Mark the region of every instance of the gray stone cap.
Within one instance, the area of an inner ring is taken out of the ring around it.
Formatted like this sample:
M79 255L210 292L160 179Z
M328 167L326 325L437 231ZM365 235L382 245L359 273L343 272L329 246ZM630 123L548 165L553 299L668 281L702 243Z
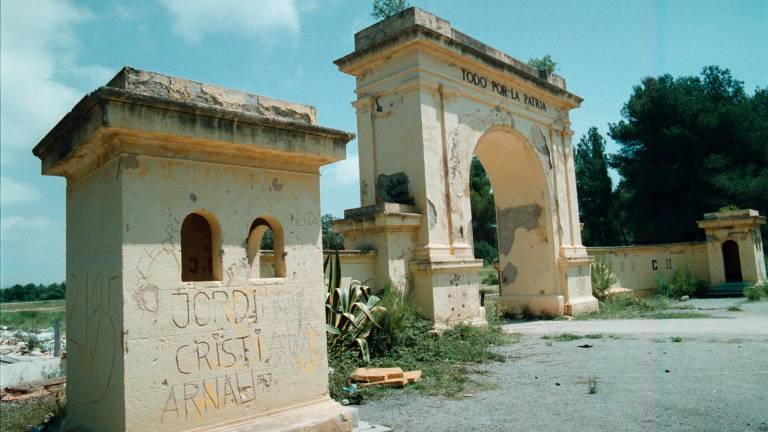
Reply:
M739 209L737 210L719 212L704 213L704 220L715 220L730 219L746 217L754 217L759 216L759 211L752 209Z
M225 121L232 125L251 125L328 138L345 143L355 138L355 134L317 125L315 107L292 103L164 75L125 67L107 84L86 95L59 121L33 149L33 154L42 159L57 147L66 146L55 153L65 156L77 143L62 143L60 138L71 135L71 131L85 121L95 107L109 103L118 103L137 107L158 109L170 113L175 113L213 120L210 124ZM110 118L103 118L101 127L111 127Z
M715 228L727 226L742 226L761 225L766 223L766 217L760 215L758 211L753 209L741 209L737 210L719 212L705 213L703 220L697 221L697 225L701 228Z
M507 54L452 28L451 22L416 7L412 7L366 28L355 34L355 51L335 61L336 65L343 68L361 59L367 55L404 39L414 38L423 35L443 42L464 54L470 54L490 65L529 80L549 91L580 103L584 99L567 91L565 80L556 74L543 73L531 66Z
M412 205L383 202L377 204L351 209L346 209L344 212L345 219L360 219L373 218L379 214L397 214L421 216Z
M171 76L154 72L140 70L125 66L105 86L125 90L132 93L172 100L180 102L187 102L241 112L251 113L270 118L313 125L317 125L317 117L316 108L310 105L302 104L280 100L191 80Z

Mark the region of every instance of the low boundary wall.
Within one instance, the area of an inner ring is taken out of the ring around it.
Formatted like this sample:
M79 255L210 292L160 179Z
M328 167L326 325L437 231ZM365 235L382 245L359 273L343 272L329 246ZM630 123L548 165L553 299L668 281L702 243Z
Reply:
M620 246L608 247L588 247L587 251L590 256L605 258L611 264L618 281L611 287L637 290L649 290L655 288L657 278L670 280L678 269L689 268L696 277L709 282L710 276L706 244L705 242L691 242L689 243L678 243L651 245Z

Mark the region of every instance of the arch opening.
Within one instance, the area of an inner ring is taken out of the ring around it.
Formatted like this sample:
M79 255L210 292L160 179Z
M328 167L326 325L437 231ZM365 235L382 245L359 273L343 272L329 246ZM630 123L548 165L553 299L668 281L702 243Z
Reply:
M282 226L273 218L267 216L263 216L254 220L250 228L247 243L247 255L249 266L248 279L267 278L274 277L279 278L286 277L284 236Z
M734 240L727 240L722 244L723 264L724 262L725 279L726 283L744 282L743 281L740 260L740 255L738 245Z
M474 149L475 168L482 167L486 173L493 199L496 239L498 258L499 292L501 297L519 297L520 304L527 305L531 296L556 294L558 285L556 255L553 251L553 231L550 210L550 195L546 177L542 163L532 145L518 132L504 128L492 128L481 137ZM486 252L478 250L479 242L472 241L476 258L485 258ZM474 218L481 208L472 209L473 223L473 237L477 231Z
M219 226L214 217L210 214L202 212L193 212L186 216L181 226L180 238L182 262L181 280L185 282L196 282L222 280L220 256L217 252L220 248L220 231Z

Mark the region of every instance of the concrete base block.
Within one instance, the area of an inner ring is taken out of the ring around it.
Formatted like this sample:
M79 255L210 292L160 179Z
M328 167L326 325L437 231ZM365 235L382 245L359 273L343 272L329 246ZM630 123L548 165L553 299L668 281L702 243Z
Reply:
M473 259L469 260L452 259L441 261L423 261L411 263L411 270L414 276L414 286L413 297L414 303L421 313L433 321L437 330L448 328L460 323L465 323L471 325L487 325L485 318L485 308L480 306L479 283L476 270L482 266L482 261Z
M352 432L389 432L393 429L380 425L372 424L364 421L360 421L360 424Z
M305 405L297 406L284 410L248 420L243 420L235 422L197 430L201 432L260 432L264 431L281 432L351 432L353 428L353 422L352 413L336 402L330 399Z
M553 316L559 316L565 314L564 296L560 295L511 295L507 296L500 296L498 306L505 312L516 314L521 314L526 307L531 313L539 315L546 314Z
M591 296L589 297L576 299L569 302L565 304L565 314L573 316L587 313L596 312L599 308L599 304L597 299Z

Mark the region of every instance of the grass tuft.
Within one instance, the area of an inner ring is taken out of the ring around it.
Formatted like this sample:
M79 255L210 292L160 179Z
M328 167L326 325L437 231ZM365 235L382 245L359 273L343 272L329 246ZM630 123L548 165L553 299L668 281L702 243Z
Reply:
M678 343L683 341L683 338L679 336L672 336L671 339L672 342Z
M727 311L736 312L740 312L744 310L739 306L741 305L732 305L727 308Z
M638 318L666 319L679 318L694 318L707 317L707 315L702 313L688 310L688 307L675 306L669 298L662 296L654 296L642 298L635 297L631 295L615 295L609 297L603 302L601 302L599 311L587 314L577 316L576 319L615 319Z
M570 333L561 333L559 334L542 336L542 339L546 340L550 340L560 342L565 342L577 340L582 339L582 336Z
M597 394L598 392L598 377L596 376L589 376L586 381L587 387L587 393L591 395L593 394Z

